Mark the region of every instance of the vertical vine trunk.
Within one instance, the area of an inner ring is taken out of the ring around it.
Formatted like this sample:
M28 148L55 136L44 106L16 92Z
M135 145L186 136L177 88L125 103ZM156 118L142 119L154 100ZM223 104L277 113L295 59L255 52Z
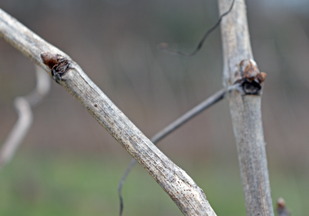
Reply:
M246 210L248 216L272 216L274 215L271 197L264 138L261 117L261 94L254 95L242 94L234 90L229 96L229 104L233 125L234 133L236 140L242 183L245 197ZM248 29L246 14L246 6L244 0L237 0L231 13L223 19L221 25L222 41L224 56L224 68L223 77L225 86L229 86L237 80L240 62L246 59L253 59ZM221 14L227 11L233 0L219 0L219 9Z

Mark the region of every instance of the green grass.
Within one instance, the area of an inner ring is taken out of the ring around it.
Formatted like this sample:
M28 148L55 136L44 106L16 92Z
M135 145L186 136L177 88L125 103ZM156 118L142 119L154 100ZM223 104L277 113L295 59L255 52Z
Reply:
M126 166L125 160L120 162L110 157L101 157L71 156L58 155L54 157L41 155L19 155L0 172L0 215L17 216L65 216L72 215L77 216L118 215L119 205L117 190L117 184ZM184 168L205 192L211 204L218 215L237 216L245 215L244 200L240 180L238 167L197 166ZM140 167L136 167L129 176L124 188L125 216L133 215L162 216L182 215L176 206L148 174ZM289 209L296 215L305 215L303 210L309 202L308 178L300 175L296 177L286 173L279 172L271 174L272 194L275 201L280 195L286 199Z

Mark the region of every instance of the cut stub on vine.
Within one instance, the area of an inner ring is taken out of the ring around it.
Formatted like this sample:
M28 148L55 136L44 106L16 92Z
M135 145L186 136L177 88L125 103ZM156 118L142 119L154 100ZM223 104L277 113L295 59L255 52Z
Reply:
M262 89L264 81L265 81L267 76L265 72L260 72L255 61L251 59L245 59L247 60L242 60L239 65L239 71L235 72L236 79L235 84L238 83L240 84L240 92L241 90L244 95L259 95L262 93Z

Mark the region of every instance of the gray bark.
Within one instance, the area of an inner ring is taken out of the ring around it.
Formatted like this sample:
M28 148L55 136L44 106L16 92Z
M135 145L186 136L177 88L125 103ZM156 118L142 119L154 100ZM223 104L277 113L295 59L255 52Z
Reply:
M230 109L233 125L234 133L236 140L242 182L245 198L246 210L248 216L270 216L274 215L271 197L264 138L261 117L261 95L243 95L239 92L233 92L229 93L229 101ZM221 25L222 40L224 56L224 68L223 77L225 87L234 83L238 77L234 75L239 69L239 65L242 60L249 59L253 59L251 48L248 28L246 14L246 8L244 0L236 0L234 7L230 14L223 19ZM224 13L231 4L232 0L219 0L219 6L220 14Z
M187 173L177 166L156 147L111 101L92 81L83 71L77 63L71 60L69 56L45 41L0 9L0 35L11 44L41 67L45 69L56 81L75 97L104 128L117 140L134 159L144 167L146 171L150 174L177 205L184 215L202 215L215 216L215 213L209 204L203 191L196 184Z

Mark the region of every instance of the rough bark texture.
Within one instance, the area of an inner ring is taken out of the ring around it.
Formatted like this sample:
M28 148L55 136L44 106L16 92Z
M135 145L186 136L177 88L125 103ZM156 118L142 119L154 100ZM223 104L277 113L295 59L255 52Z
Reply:
M209 204L203 191L196 184L187 173L177 166L156 147L109 99L88 77L79 66L64 53L43 40L13 18L0 9L0 36L4 38L11 44L52 75L56 82L62 86L74 96L105 129L137 160L168 194L177 205L184 215L203 215L214 216L216 215Z
M238 152L239 162L242 181L245 198L247 216L274 216L270 190L267 163L261 116L261 95L247 95L243 96L238 92L233 92L229 94L229 103ZM224 85L227 86L235 83L235 72L238 71L238 66L241 61L245 59L253 59L250 42L246 14L246 8L244 0L236 0L234 7L230 14L223 19L221 25L221 29L223 45L224 59ZM232 0L219 0L219 4L220 14L225 13L231 4Z

